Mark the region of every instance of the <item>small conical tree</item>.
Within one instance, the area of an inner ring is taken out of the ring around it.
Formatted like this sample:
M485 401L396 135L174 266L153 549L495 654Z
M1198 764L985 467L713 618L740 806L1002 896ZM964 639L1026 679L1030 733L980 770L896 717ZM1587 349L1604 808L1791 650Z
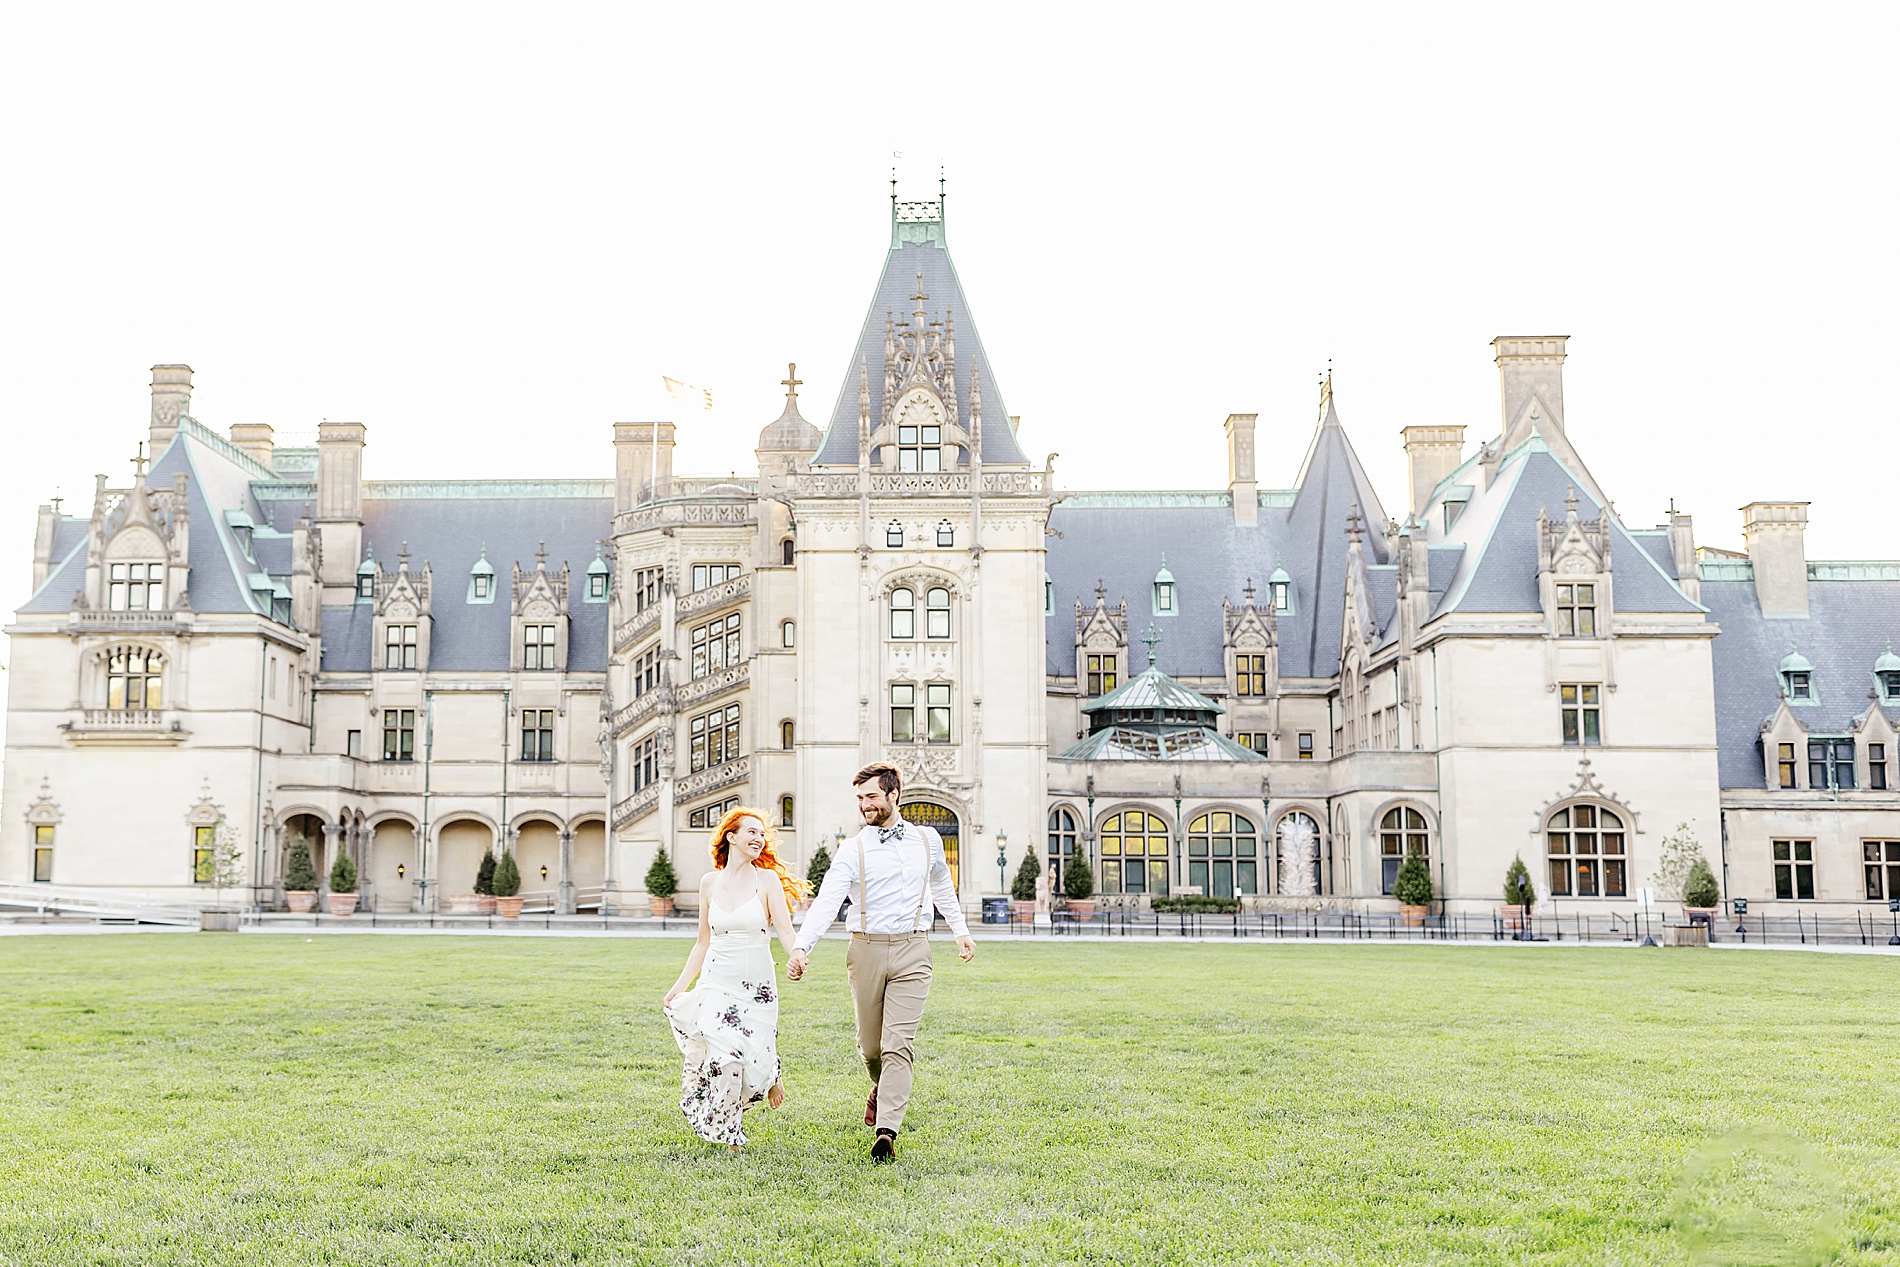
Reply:
M1086 858L1079 850L1068 860L1064 868L1062 883L1064 895L1071 900L1084 900L1094 896L1095 886L1093 870Z
M332 893L344 895L356 893L358 876L356 866L347 851L340 850L330 870L329 877L329 888Z
M657 851L645 877L646 889L650 897L662 899L674 897L678 889L678 878L668 855L662 850Z
M1037 881L1041 873L1041 867L1032 849L1025 849L1023 860L1011 884L1011 897L1017 902L1033 902L1036 898Z
M484 851L483 857L479 864L474 883L473 892L478 895L491 896L495 893L493 883L497 864L492 848Z
M299 838L292 845L288 855L284 885L286 891L299 892L314 892L319 885L310 851L306 843Z
M1523 907L1527 912L1533 907L1536 900L1536 893L1527 868L1519 854L1507 870L1504 885L1505 904Z
M494 895L498 897L514 897L520 892L521 876L518 864L512 852L504 851L496 863L492 884Z
M1686 907L1697 908L1715 908L1721 901L1720 886L1707 860L1698 855L1692 863L1683 887L1683 902Z
M1401 904L1416 906L1426 906L1433 900L1433 885L1426 860L1414 849L1409 849L1401 864L1394 881L1394 895Z
M808 865L806 879L811 886L814 893L821 885L831 865L831 857L827 849L821 845L814 853Z

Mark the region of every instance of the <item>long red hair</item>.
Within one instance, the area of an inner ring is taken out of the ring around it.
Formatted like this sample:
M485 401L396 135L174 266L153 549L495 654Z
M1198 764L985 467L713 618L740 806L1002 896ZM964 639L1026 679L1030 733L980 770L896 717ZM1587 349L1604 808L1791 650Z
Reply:
M749 817L757 819L765 836L765 843L754 865L774 872L779 879L789 908L805 898L812 891L808 883L793 876L776 854L776 840L762 810L741 805L727 813L720 821L712 834L710 850L715 869L722 870L726 867L730 850L729 837L737 830L742 819Z

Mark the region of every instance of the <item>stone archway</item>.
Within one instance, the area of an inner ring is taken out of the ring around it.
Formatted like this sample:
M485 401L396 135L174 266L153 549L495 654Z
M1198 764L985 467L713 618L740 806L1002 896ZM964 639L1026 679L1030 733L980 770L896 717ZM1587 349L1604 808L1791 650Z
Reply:
M365 877L375 898L374 910L382 912L406 912L413 909L417 859L415 828L406 818L389 818L369 826L368 857Z
M919 799L900 802L900 812L907 821L935 829L942 838L953 882L961 895L959 855L960 823L955 811L933 801Z
M282 883L291 851L299 840L307 847L317 879L317 891L327 891L328 868L333 860L326 847L327 842L323 819L315 813L298 812L285 819L282 831L282 849L277 880Z
M472 894L482 854L494 846L494 833L487 823L471 819L458 819L441 826L437 839L437 870L435 878L437 910L448 909L443 899L458 894Z

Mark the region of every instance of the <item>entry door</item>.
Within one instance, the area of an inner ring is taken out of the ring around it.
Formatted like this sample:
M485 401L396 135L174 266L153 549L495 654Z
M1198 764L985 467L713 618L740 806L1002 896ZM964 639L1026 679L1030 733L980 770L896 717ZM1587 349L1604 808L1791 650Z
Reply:
M961 894L959 859L959 823L955 814L946 807L925 801L918 801L900 805L901 814L907 821L935 829L942 838L946 856L953 880Z

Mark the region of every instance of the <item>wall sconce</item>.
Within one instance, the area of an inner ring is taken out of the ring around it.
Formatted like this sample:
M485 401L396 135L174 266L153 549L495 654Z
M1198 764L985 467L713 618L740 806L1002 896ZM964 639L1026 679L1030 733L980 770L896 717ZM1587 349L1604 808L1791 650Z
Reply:
M549 867L544 863L540 868L540 876L543 881L547 880L549 872Z
M406 874L406 866L400 862L395 870L399 879L404 878Z

